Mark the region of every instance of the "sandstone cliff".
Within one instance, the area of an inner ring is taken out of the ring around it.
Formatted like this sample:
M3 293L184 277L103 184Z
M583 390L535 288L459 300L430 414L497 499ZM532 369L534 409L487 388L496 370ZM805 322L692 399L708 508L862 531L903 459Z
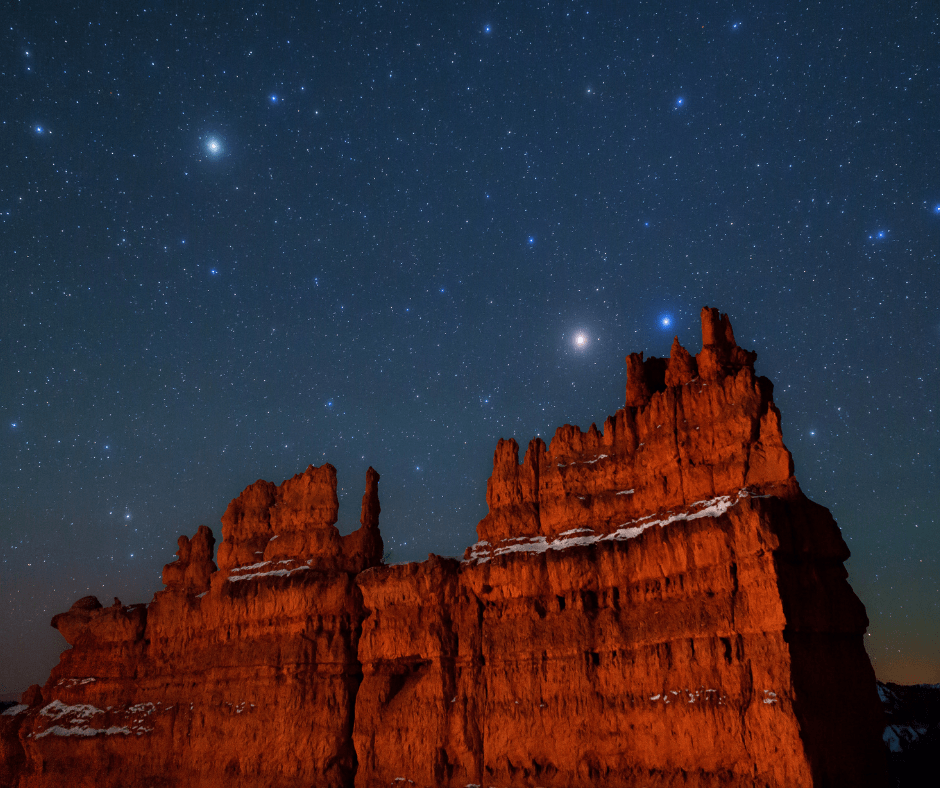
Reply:
M882 713L862 639L868 619L846 580L847 548L829 512L805 498L794 478L769 380L754 375L755 354L737 347L727 317L707 308L702 312L703 350L694 357L675 340L669 359L627 357L626 404L598 428L561 427L549 445L535 438L520 463L515 441L499 441L487 490L489 510L463 560L433 557L424 563L384 566L378 524L378 474L369 469L360 530L343 538L336 532L336 474L331 465L310 469L279 486L260 481L246 489L225 511L218 570L212 562L214 539L207 527L179 540L178 560L164 568L165 589L148 605L104 607L87 597L52 621L72 646L45 684L0 716L0 784L15 786L372 786L885 786Z

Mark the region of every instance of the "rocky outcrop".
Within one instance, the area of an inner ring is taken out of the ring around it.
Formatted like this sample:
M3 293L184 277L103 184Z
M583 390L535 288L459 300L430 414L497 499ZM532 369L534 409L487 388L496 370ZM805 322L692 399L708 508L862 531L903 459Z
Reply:
M164 568L165 589L148 605L106 607L87 597L53 622L72 645L44 687L0 716L0 783L18 786L86 785L105 786L425 786L881 786L886 780L881 711L863 642L866 613L846 581L847 548L828 510L807 500L795 480L769 381L754 374L755 354L737 347L728 318L707 307L702 314L703 349L694 357L675 340L668 359L627 357L626 404L598 428L560 427L549 445L533 438L520 462L516 441L499 441L487 490L488 513L462 560L432 556L426 562L385 567L379 530L378 473L368 471L359 531L342 538L337 531L336 469L311 467L279 486L259 480L229 505L215 569L209 529L179 540L178 560Z
M177 560L164 566L162 574L162 582L169 589L195 594L203 593L209 589L212 574L217 570L213 558L215 539L211 529L201 524L192 540L182 534L178 540Z
M162 570L165 587L149 605L103 607L94 597L86 597L52 621L71 645L41 691L0 719L0 786L134 786L344 786L352 783L357 760L352 745L353 710L361 670L356 651L363 612L355 574L381 561L382 543L378 530L378 474L369 468L360 530L342 538L334 526L338 509L334 467L311 468L278 486L259 480L228 506L222 528L230 544L220 547L218 571L212 562L213 532L202 525L192 539L180 536L178 558Z
M479 541L493 545L505 539L540 536L551 537L576 529L589 528L597 534L610 533L624 523L655 513L677 509L744 489L763 495L795 488L792 459L783 443L779 412L772 400L773 384L753 372L754 355L736 347L727 317L706 308L701 317L706 344L695 359L675 340L670 359L642 359L642 353L628 356L627 401L638 404L623 408L607 419L601 432L593 424L586 433L568 424L558 429L548 448L537 438L530 443L521 467L515 441L500 441L486 495L490 510L478 528Z
M240 496L232 501L222 518L223 538L218 557L220 570L230 570L243 566L279 560L313 560L319 568L358 573L382 559L383 546L378 527L379 508L377 490L379 474L370 468L367 474L362 510L362 527L352 534L342 537L335 527L339 509L336 470L331 464L325 464L319 468L312 467L279 485L260 480L246 488Z

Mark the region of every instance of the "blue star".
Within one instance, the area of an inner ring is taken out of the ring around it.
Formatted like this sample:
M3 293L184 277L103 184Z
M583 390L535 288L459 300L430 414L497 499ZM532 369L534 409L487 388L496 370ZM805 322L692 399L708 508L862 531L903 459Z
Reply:
M680 107L684 106L684 97L679 97L676 99L675 106L676 108L680 108Z
M672 325L672 318L670 314L665 314L660 316L659 323L662 328L667 329Z
M219 274L218 273L217 269L214 268L210 270L210 274L215 275Z
M490 34L492 30L492 26L488 24L484 26L484 33L486 34Z
M276 94L272 94L269 96L269 100L271 104L277 104L279 100L277 95Z
M529 246L534 246L536 240L534 236L529 236L527 241Z
M939 203L934 206L933 212L936 213L934 214L940 215L940 203Z
M888 235L888 231L882 229L869 236L869 240L876 241L884 240Z
M222 142L218 137L210 136L205 143L206 152L213 157L220 157L224 151L224 148Z
M741 24L740 22L734 22L731 26L733 31L734 30L738 30L740 28Z

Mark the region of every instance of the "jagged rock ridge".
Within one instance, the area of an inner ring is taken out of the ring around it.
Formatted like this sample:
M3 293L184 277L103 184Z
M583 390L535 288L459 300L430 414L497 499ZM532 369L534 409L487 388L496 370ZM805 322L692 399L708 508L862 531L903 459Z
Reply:
M81 600L53 622L72 645L46 683L0 717L0 781L20 788L63 784L109 786L453 786L885 785L881 713L871 667L861 642L868 618L845 579L848 551L828 511L805 498L793 475L769 381L754 374L755 355L736 346L728 318L707 307L702 314L703 350L693 357L675 341L669 359L627 357L626 404L598 428L561 427L549 445L533 439L520 466L515 441L499 441L487 490L489 511L463 561L432 556L426 563L383 566L376 473L369 469L360 530L344 538L337 533L336 470L314 467L278 486L259 480L229 505L215 569L209 528L180 539L178 560L164 568L165 589L148 605L102 607L94 597Z

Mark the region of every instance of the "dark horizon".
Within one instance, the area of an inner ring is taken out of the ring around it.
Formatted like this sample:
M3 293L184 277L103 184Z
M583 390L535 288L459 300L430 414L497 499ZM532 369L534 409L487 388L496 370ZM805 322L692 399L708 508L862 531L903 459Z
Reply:
M565 422L587 429L622 407L627 353L667 356L674 335L693 354L700 349L699 310L706 304L729 314L739 346L757 352L756 371L772 380L797 478L808 497L831 510L850 549L849 580L872 620L866 645L879 678L904 683L940 683L940 539L937 534L940 364L940 170L934 153L938 18L934 9L786 4L773 11L640 4L627 13L589 4L537 7L254 8L170 9L13 10L4 31L0 251L6 283L0 298L0 468L1 694L44 682L65 644L48 622L82 596L148 602L180 536L206 523L221 542L219 520L228 502L259 477L278 483L313 464L338 468L341 533L357 527L366 468L380 472L381 530L393 562L421 560L430 552L461 556L485 511L486 482L498 438L548 438Z

